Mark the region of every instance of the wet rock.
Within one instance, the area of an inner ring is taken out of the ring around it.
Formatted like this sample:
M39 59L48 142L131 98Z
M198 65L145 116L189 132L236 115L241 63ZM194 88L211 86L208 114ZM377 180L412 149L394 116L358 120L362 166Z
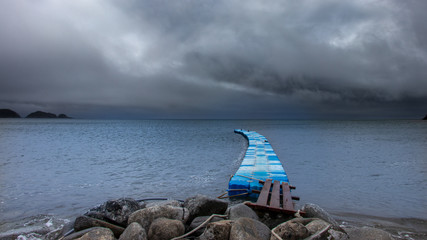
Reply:
M361 228L347 228L346 231L348 235L351 240L394 240L390 233L387 232L380 229L378 229L370 227L363 227Z
M309 231L303 224L299 222L288 221L279 225L273 230L277 235L283 239L287 239L292 240L302 239L306 238L310 236L310 232ZM273 240L278 240L278 238L277 238L272 234L270 239Z
M310 218L318 218L323 220L331 224L333 229L336 229L334 230L345 232L339 225L331 215L324 210L319 206L315 204L308 203L303 206L301 210L305 212L305 217Z
M259 221L249 218L242 217L242 218L237 219L232 225L230 232L230 240L261 240L265 239L266 240L270 239L270 235L271 233L270 229L264 224Z
M145 207L145 204L139 204L136 200L129 198L122 198L115 200L110 200L101 205L91 209L84 215L95 218L109 222L115 224L122 226L126 226L128 221L129 216L134 212L140 209Z
M183 223L181 221L164 218L159 218L155 220L154 220L149 229L148 234L148 238L151 240L167 240L183 235L185 232L185 227Z
M186 199L184 203L184 207L188 209L190 214L189 219L189 221L191 221L195 218L199 216L208 216L214 214L224 214L227 209L228 205L228 203L224 201L215 198L211 198L207 196L203 195L197 195Z
M167 201L162 201L154 202L147 204L146 207L159 206L163 206L167 205L177 207L183 207L183 203L179 201L175 200L165 200Z
M211 216L199 216L201 217L196 217L191 223L188 229L190 231L198 227L199 226L209 218ZM206 224L206 226L199 229L193 235L197 236L202 234L206 228L206 227L209 224ZM215 217L210 220L210 223L219 221L223 220L223 218Z
M179 220L185 223L188 219L189 213L188 209L179 207L175 207L167 205L163 206L154 206L147 208L141 209L135 212L129 216L128 223L136 222L140 224L147 232L150 226L153 221L159 218L165 218Z
M127 227L120 237L119 240L147 240L147 235L145 229L139 224L135 222L133 222Z
M227 210L226 214L227 214L229 219L231 220L236 219L243 217L251 218L252 219L259 220L259 218L255 212L249 207L244 204L241 203L230 207Z
M90 228L95 227L100 227L109 228L114 234L117 238L122 234L125 229L122 227L114 225L105 221L85 216L79 216L81 217L77 217L75 221L74 226L75 231L79 231Z
M97 227L86 233L80 238L78 239L81 240L115 240L113 232L110 229L106 228Z
M225 239L229 239L231 229L232 225L232 221L228 220L222 220L224 221L212 222L214 223L209 223L206 228L202 235L199 238L199 240L210 240Z

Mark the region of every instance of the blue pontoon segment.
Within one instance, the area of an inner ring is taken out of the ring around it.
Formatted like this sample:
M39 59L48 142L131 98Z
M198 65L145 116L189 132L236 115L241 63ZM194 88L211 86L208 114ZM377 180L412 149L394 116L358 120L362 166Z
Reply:
M279 159L267 139L263 136L253 131L248 131L240 129L237 129L233 132L241 134L248 140L248 148L244 158L239 168L230 180L229 183L228 195L231 196L245 193L249 193L249 196L255 197L259 194L253 194L251 190L261 190L263 185L259 183L259 179L264 181L267 179L277 180L281 182L289 182L288 178Z

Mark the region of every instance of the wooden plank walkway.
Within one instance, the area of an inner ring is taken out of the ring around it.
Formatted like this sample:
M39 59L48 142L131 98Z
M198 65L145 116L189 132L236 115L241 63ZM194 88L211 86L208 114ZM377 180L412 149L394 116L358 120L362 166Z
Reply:
M291 215L295 214L296 212L293 205L292 199L299 200L299 198L291 196L289 184L285 182L280 183L280 181L275 180L274 183L272 179L266 179L266 180L262 189L261 192L253 190L254 193L260 193L256 203L247 202L245 204L254 209L259 210L263 210L281 213Z

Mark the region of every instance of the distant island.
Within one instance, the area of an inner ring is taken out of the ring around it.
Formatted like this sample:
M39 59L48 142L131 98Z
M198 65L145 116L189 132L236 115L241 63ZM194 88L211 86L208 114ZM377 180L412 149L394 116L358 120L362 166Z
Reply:
M427 114L423 119L423 120L427 120Z
M71 118L64 114L59 114L58 116L52 113L39 111L35 111L37 112L30 113L26 118L58 118L67 119Z
M30 113L30 114L25 117L28 118L55 118L66 119L70 119L72 118L66 115L67 114L63 114L55 115L56 114L40 111L35 111L37 112ZM0 118L21 118L21 116L17 113L14 111L10 109L0 109Z
M0 109L0 118L21 118L19 114L12 110L8 109Z

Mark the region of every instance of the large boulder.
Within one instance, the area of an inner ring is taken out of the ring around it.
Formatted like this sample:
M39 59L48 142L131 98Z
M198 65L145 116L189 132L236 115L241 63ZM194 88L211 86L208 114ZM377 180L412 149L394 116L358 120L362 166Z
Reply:
M228 220L222 220L224 221L212 222L214 223L209 223L206 228L202 235L197 239L201 240L212 240L225 239L229 239L230 237L230 233L232 225L232 221Z
M337 230L338 231L345 232L339 225L333 217L323 209L319 206L315 204L309 203L303 206L301 210L305 212L305 217L310 218L318 218L323 220L331 224L333 229Z
M95 228L82 236L79 240L115 240L115 238L113 232L110 230L111 229L98 227L99 228Z
M121 234L122 234L125 229L123 227L117 226L115 225L102 220L97 219L86 216L80 216L78 217L77 217L74 223L74 229L75 231L79 231L90 228L95 227L102 227L110 229L114 234L117 239Z
M140 204L135 200L131 198L122 198L115 200L110 200L96 207L89 210L85 215L91 217L106 221L112 223L125 227L127 224L129 216L134 212L140 209L145 207L145 204Z
M189 214L188 209L180 207L175 207L168 205L163 206L154 206L138 210L129 216L128 223L129 225L133 222L138 222L148 233L149 228L153 221L159 218L165 218L179 220L184 223L188 220Z
M181 221L164 218L159 218L155 220L154 220L152 224L150 226L148 233L148 238L151 240L167 240L183 235L185 232L185 227L183 223Z
M243 217L238 219L233 223L230 231L230 235L229 239L232 240L266 240L270 239L270 238L271 231L266 225L259 221L249 218L248 218Z
M229 219L231 220L236 219L243 217L251 218L257 220L259 220L259 218L255 212L251 208L246 205L241 203L230 207L227 210L226 214L227 214Z
M277 235L283 239L292 240L304 239L310 236L310 234L309 230L305 227L303 223L292 221L288 221L279 225L273 230ZM279 239L273 235L275 234L272 234L270 240L277 240Z
M201 217L196 217L191 223L188 228L188 231L192 231L194 229L198 227L206 221L210 216L199 216ZM203 227L202 227L193 234L191 235L195 235L197 236L202 234L206 228L207 224ZM210 223L220 221L224 219L222 218L218 217L214 217L209 221Z
M147 235L145 229L139 224L135 222L133 222L127 227L120 237L119 240L147 240Z
M361 228L346 228L346 231L350 239L359 240L394 240L390 233L380 229L369 227L363 227Z
M204 195L197 195L186 199L184 203L184 207L188 209L190 214L189 219L189 221L191 221L195 218L199 216L208 216L214 214L224 214L227 209L228 205L228 203L224 201L214 198L209 197Z

